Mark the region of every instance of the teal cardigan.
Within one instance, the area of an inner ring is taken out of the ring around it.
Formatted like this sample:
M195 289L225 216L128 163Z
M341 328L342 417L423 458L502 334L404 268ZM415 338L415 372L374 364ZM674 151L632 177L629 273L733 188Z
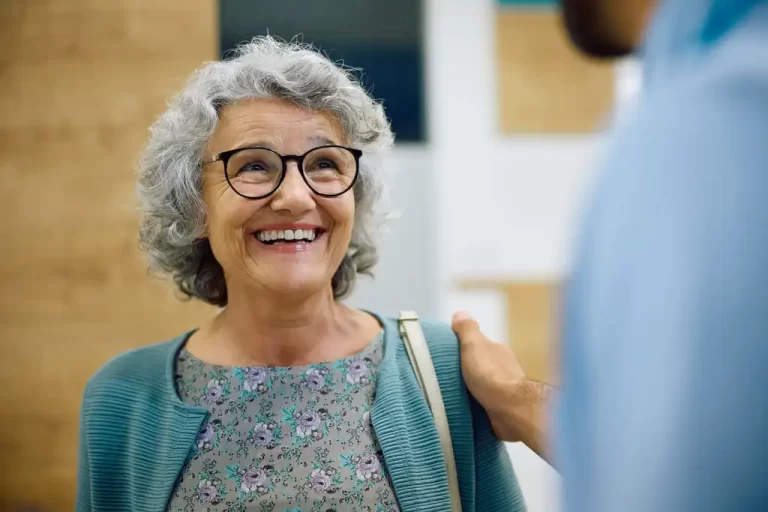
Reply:
M170 341L125 353L110 361L91 378L86 387L81 411L80 444L76 512L163 512L208 413L205 409L183 403L174 389L174 368L176 356L190 332ZM394 319L379 318L385 330L385 348L371 414L374 430L382 450L402 512L450 512L448 482L438 435L428 406L417 382ZM517 512L526 509L506 448L493 434L484 411L468 393L461 377L458 341L450 327L441 323L422 322L442 392L450 427L464 512Z

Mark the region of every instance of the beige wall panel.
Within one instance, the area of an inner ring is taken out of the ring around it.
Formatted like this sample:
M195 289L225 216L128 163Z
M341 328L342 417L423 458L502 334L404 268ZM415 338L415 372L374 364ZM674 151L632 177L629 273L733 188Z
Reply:
M59 511L72 510L75 493L78 419L82 391L87 378L101 365L119 352L171 337L193 327L213 310L198 303L177 301L170 286L150 278L138 250L134 166L151 122L162 110L168 97L200 63L217 57L217 4L212 0L6 0L0 3L0 194L0 232L4 250L0 265L0 347L4 362L0 380L0 510L19 510L23 506L38 506L42 510Z
M525 133L590 133L596 130L602 117L608 113L614 101L614 69L612 65L588 60L575 51L567 39L555 10L529 10L508 8L498 10L496 18L496 49L500 131L506 134Z

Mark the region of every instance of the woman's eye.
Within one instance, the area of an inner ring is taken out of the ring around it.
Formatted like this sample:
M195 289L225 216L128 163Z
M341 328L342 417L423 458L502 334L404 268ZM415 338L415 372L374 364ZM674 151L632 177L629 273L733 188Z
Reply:
M250 163L242 167L239 172L259 171L263 171L267 170L267 168L264 164L256 162L252 163Z
M321 169L336 169L337 167L335 163L329 160L323 160L316 163L316 168Z

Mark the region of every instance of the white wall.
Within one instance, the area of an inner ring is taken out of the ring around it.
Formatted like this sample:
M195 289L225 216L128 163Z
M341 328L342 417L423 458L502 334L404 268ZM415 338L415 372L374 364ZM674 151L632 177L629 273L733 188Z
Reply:
M441 319L449 319L452 312L462 308L472 311L486 333L494 340L506 342L505 304L494 292L459 292L454 286L459 279L471 277L559 278L567 271L570 242L574 237L581 204L605 141L605 136L500 136L497 131L495 59L495 0L426 0L427 73L430 141L433 153L437 241L436 262L439 296L438 311ZM510 443L509 448L530 512L550 512L558 509L558 477L556 472L523 445ZM638 90L638 72L636 64L621 65L618 75L617 113L624 115Z
M395 316L402 310L414 310L424 317L436 318L438 307L438 274L434 264L437 250L435 229L436 221L435 195L433 191L432 154L428 146L422 145L399 146L385 158L384 164L391 187L391 205L396 215L387 225L380 244L380 261L375 270L375 277L371 279L367 277L360 278L353 294L348 302L351 306L372 310L384 315Z
M392 178L394 204L400 209L401 217L393 221L382 246L382 256L375 281L362 280L350 303L392 315L403 309L415 309L423 315L448 320L457 309L470 309L488 335L497 342L508 341L503 299L492 292L459 292L454 285L461 279L472 277L559 278L567 271L570 242L574 236L581 203L606 140L605 136L502 136L497 133L495 58L495 0L424 0L429 145L398 146L385 163L397 172ZM530 512L550 512L558 510L558 474L522 444L508 445ZM637 64L629 62L619 67L616 112L620 117L628 113L639 88ZM615 119L608 117L606 126Z
M560 275L565 269L566 246L571 235L570 226L577 200L589 176L589 169L600 143L596 137L502 137L497 133L494 31L495 4L493 0L426 0L430 128L437 199L437 263L440 294L439 313L446 320L455 309L469 309L474 313L489 336L500 342L506 342L504 306L500 298L491 293L460 293L453 288L457 280L468 277L487 276L547 277ZM558 498L557 474L551 468L523 445L509 444L509 450L530 512L556 511Z

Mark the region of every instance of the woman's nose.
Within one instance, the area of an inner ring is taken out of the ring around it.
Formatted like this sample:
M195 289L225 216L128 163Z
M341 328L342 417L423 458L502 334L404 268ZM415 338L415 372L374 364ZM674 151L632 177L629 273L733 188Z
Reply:
M315 204L312 192L301 175L301 172L296 162L287 162L286 173L283 181L275 192L273 200L271 202L273 209L290 211L292 213L300 213L313 208Z

